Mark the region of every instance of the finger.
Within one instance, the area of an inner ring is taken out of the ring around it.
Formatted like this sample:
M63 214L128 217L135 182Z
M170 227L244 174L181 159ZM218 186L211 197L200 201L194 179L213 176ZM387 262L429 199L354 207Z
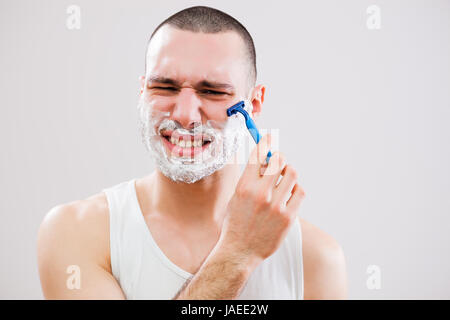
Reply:
M283 169L282 173L282 177L280 183L276 187L274 191L273 201L285 205L291 197L293 189L297 182L298 178L297 172L295 170L291 165L286 165Z
M286 204L286 208L291 212L297 212L298 208L299 208L302 201L305 196L305 193L303 189L296 183L294 186L292 191L292 195Z
M268 166L264 167L263 165L260 170L264 170L263 175L265 180L267 180L269 185L272 189L276 184L286 165L285 158L283 154L279 152L274 152L271 158L270 158Z
M266 134L265 137L266 137L265 144L260 147L258 151L257 149L257 156L258 164L261 165L267 165L267 156L271 146L271 134ZM262 138L258 144L259 145L260 145Z
M260 155L267 155L267 154L270 149L270 142L271 136L269 132L268 134L264 135L259 142L253 149L251 154L250 154L247 166L244 172L244 175L249 174L254 175L255 173L259 174L259 172L258 171L263 161L265 161L265 157L262 161L259 160L263 157Z

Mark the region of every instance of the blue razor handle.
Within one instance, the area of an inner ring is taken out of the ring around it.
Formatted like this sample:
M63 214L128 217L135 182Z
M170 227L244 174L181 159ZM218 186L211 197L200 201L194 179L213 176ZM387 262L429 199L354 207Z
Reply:
M244 109L245 104L244 101L240 101L227 109L227 116L229 117L239 112L243 115L245 119L246 125L250 133L256 144L258 144L262 136L260 134L254 122L249 115ZM272 154L270 150L269 151L266 158L266 163L268 163L270 158Z

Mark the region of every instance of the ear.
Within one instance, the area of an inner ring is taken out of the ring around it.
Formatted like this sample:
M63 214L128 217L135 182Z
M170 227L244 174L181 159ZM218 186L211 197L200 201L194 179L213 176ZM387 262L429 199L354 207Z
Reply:
M145 76L141 76L139 77L140 87L140 94L141 96L144 90L145 80Z
M259 117L260 114L262 110L262 105L264 101L266 87L262 84L255 86L252 91L251 100L251 101L253 108L252 113L252 117L255 118Z

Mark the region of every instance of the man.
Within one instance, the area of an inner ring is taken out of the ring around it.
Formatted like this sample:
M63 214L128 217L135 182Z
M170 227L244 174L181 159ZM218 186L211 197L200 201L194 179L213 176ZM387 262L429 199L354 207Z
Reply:
M139 107L144 142L157 163L157 169L149 176L119 184L87 199L57 206L48 213L40 228L38 239L38 263L44 296L49 299L341 299L347 298L345 261L342 249L333 238L297 215L304 193L298 183L296 170L286 162L282 153L274 152L267 165L265 160L270 147L270 135L266 135L252 150L242 175L237 160L236 148L242 145L242 133L245 128L238 116L227 118L226 109L240 100L245 100L252 118L258 116L262 109L265 91L264 85L256 85L256 58L252 37L241 24L225 13L208 7L193 7L181 11L164 21L153 33L148 45L146 59L146 75L141 78L141 96ZM69 275L67 270L78 270L77 274Z

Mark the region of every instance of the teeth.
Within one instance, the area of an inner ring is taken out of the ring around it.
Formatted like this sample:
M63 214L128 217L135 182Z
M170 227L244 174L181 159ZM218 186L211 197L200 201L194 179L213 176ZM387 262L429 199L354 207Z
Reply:
M201 147L203 144L204 143L212 141L209 138L205 137L204 136L202 141L202 139L193 140L195 141L188 140L178 139L182 137L176 138L174 138L173 135L170 139L170 142L173 144L183 148L188 148L195 147L193 148Z

